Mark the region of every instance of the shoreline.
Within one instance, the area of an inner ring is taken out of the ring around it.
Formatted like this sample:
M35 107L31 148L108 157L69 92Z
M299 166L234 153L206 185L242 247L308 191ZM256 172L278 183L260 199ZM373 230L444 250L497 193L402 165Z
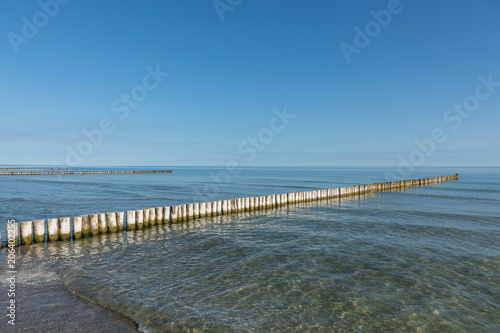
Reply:
M115 310L99 304L68 289L53 268L45 262L25 254L18 254L16 260L17 271L15 305L16 303L16 314L15 326L8 323L8 317L4 315L5 319L0 325L0 330L14 330L18 331L31 330L36 327L38 331L53 332L107 332L112 333L116 332L125 333L140 332L138 323ZM7 292L7 271L4 271L0 286ZM1 249L0 259L6 266L5 249ZM7 304L8 300L3 298L2 303Z

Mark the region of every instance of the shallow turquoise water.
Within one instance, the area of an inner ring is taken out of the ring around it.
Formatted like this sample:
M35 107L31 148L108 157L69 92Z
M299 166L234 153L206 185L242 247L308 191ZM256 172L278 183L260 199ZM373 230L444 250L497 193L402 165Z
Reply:
M377 192L361 196L293 205L276 209L200 220L188 224L154 227L146 230L104 236L63 244L36 246L23 250L24 260L39 260L41 272L55 272L68 289L116 310L140 323L142 330L184 332L383 332L387 331L430 332L492 332L497 330L500 320L500 170L483 168L454 170L432 168L421 171L423 176L436 176L460 172L460 180L390 192ZM213 183L208 175L210 170L194 168L178 171L175 177L159 179L150 174L136 179L120 175L82 176L60 184L41 179L9 180L11 188L18 188L20 201L31 209L22 209L21 219L52 217L164 205L193 201L194 190ZM385 181L379 168L344 169L259 169L246 170L210 196L210 200ZM9 192L2 194L2 218L7 206L17 213L15 201L8 201ZM79 199L63 201L71 190ZM25 204L37 196L37 203ZM47 201L54 202L54 207L46 207Z

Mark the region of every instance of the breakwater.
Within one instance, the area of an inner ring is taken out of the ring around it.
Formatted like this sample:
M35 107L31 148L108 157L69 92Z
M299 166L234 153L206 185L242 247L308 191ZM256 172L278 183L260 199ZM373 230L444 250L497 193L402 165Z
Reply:
M362 193L377 191L384 191L413 186L429 185L445 181L458 179L458 174L449 176L415 179L359 185L327 189L238 198L198 203L193 203L129 210L125 212L113 212L63 217L8 223L7 228L7 242L9 246L27 245L34 243L75 240L81 238L94 236L100 234L119 232L146 228L150 226L158 224L181 223L200 218L267 209L303 202L358 195Z
M14 168L0 168L0 171L15 171L13 170L20 171L18 170L25 171L59 171L68 170L68 168L29 168L18 167Z
M0 171L0 176L30 175L76 175L99 174L128 174L151 173L172 173L172 170L106 170L88 171L84 171L52 170L49 171L47 170L27 171L27 169L23 169L22 171Z

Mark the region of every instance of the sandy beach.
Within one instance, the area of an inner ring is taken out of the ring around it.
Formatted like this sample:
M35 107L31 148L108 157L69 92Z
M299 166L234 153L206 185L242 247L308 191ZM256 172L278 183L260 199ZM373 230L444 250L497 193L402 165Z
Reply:
M33 258L29 255L18 255L16 261L16 314L15 327L7 322L8 318L6 316L0 326L0 331L9 332L112 332L120 332L125 333L138 331L138 325L132 321L112 310L103 307L93 302L78 296L66 289L57 274L49 271L43 262L36 262L38 258ZM2 289L7 290L7 279L5 271L1 280ZM1 262L5 262L6 248L1 251Z

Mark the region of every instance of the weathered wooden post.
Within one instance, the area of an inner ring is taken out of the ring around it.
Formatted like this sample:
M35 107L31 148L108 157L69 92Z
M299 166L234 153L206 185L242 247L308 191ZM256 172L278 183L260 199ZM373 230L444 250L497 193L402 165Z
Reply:
M143 229L144 225L144 212L141 208L141 210L136 210L135 213L135 223L136 229Z
M164 207L163 208L163 220L162 224L165 223L165 224L169 224L170 222L171 211L171 207L170 206L166 206Z
M275 197L276 203L276 207L280 207L282 205L281 202L282 197L281 194L276 194Z
M248 207L248 211L254 211L254 197L249 197Z
M192 204L187 204L187 220L193 220L194 216L194 204L190 203Z
M181 207L181 219L180 221L185 221L183 222L187 221L188 217L187 206L187 204L182 204ZM179 223L179 215L178 217L178 221Z
M117 212L116 211L115 216L117 227L117 231L123 231L124 229L124 212Z
M98 232L101 233L105 233L107 232L106 215L105 213L98 213Z
M247 208L246 203L247 203L246 199L247 199L246 197L242 197L241 199L240 197L241 212L246 212L247 210Z
M205 213L206 217L210 217L212 216L212 212L213 202L205 202L205 211L206 209Z
M164 211L163 207L156 207L156 211L155 214L156 218L156 222L157 224L161 224L165 223L168 224L169 222L169 221L166 217L164 220L164 216L163 211Z
M212 216L218 216L222 214L222 200L220 201L213 201L212 204Z
M21 245L23 245L32 244L33 240L33 225L32 221L26 221L20 223L20 225Z
M206 203L204 202L200 203L199 204L199 216L200 218L204 218L206 215Z
M218 200L220 201L216 201L216 205L214 206L215 208L215 212L217 216L222 215L222 200ZM213 210L214 212L214 209Z
M198 219L200 216L200 204L198 203L193 203L193 217L194 219Z
M88 237L90 233L89 216L87 215L82 215L82 237Z
M136 218L135 215L136 211L134 210L130 211L127 211L126 225L126 229L129 230L135 230L136 226L135 225Z
M152 208L149 208L149 217L150 225L162 224L163 221L162 221L159 223L157 223L156 214L156 210L153 206Z
M280 194L280 205L287 205L288 203L287 193L284 193Z
M108 225L109 232L115 232L117 231L116 214L115 212L110 212L106 213L107 223L107 227Z
M222 203L222 215L227 215L228 213L228 200L223 200Z
M209 201L211 202L206 202L206 215L207 217L211 217L216 215L215 208L217 206L217 202L215 201Z
M150 213L149 208L142 210L143 214L143 227L148 227L150 224ZM137 217L137 214L136 215Z
M48 241L57 241L59 238L59 227L58 220L57 218L47 219L48 238Z
M45 220L35 220L33 221L34 235L34 242L37 243L44 243L45 241L45 237L46 233L45 228Z
M178 219L178 215L180 207L179 205L175 205L171 207L171 212L170 219L172 224L173 224L177 223ZM166 223L167 223L167 219L165 218Z
M89 217L89 221L90 235L93 236L97 235L99 231L98 216L97 214L90 214Z
M272 208L272 197L271 195L267 195L266 198L266 208L268 209Z
M248 197L244 197L242 198L241 199L241 211L243 212L247 212L248 210L248 205L249 199Z
M59 239L63 241L70 240L71 236L71 221L70 217L63 217L58 219L59 223Z
M78 239L82 237L82 216L77 216L73 217L73 239Z

